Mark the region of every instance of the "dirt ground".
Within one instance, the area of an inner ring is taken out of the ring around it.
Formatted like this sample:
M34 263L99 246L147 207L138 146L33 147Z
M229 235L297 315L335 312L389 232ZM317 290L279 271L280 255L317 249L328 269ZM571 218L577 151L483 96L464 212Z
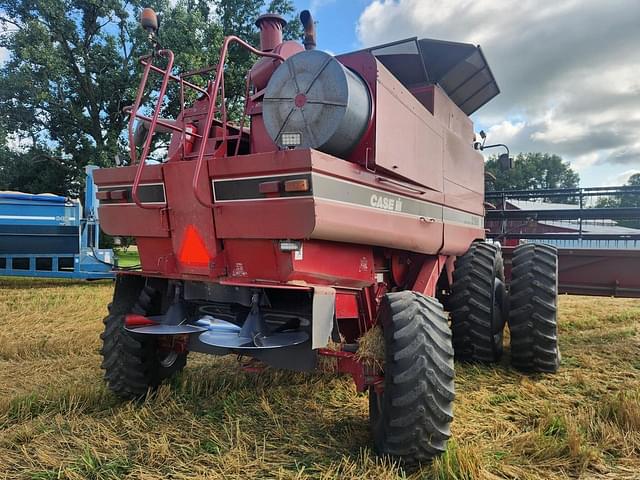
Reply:
M492 368L457 365L455 416L452 441L445 456L411 476L390 462L377 459L372 453L368 429L367 397L356 393L350 378L319 374L294 374L269 370L259 376L242 371L234 358L216 358L193 354L183 374L143 403L121 403L105 389L100 368L99 335L112 290L111 282L88 283L0 278L0 479L119 479L254 478L385 479L408 478L469 479L511 478L516 479L577 478L640 479L640 300L562 296L560 303L562 367L558 375L524 376L508 368L508 350L502 364Z

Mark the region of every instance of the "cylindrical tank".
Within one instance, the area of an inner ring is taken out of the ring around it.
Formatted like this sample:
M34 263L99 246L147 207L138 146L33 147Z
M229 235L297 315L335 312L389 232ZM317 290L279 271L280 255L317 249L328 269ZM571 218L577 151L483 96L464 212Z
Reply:
M340 157L345 158L358 143L365 132L370 121L372 107L368 87L359 76L344 66L333 56L318 50L309 50L297 54L289 58L275 71L266 88L263 106L263 116L267 131L275 143L282 148L312 148Z

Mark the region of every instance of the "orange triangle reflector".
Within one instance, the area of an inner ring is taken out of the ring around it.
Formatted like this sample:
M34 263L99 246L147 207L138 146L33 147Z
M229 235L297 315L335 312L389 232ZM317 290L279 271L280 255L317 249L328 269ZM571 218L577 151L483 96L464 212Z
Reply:
M196 266L209 266L210 256L204 243L197 230L194 225L189 225L186 230L178 257L180 262L184 264Z

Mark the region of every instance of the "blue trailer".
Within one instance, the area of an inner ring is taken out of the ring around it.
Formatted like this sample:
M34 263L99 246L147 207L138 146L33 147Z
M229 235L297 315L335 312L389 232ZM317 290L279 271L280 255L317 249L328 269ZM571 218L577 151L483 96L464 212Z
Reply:
M84 210L79 200L50 194L35 195L19 192L0 192L0 276L16 276L91 279L113 278L112 266L116 263L112 249L98 249L100 231L93 173L95 166L87 166L86 170L86 185Z

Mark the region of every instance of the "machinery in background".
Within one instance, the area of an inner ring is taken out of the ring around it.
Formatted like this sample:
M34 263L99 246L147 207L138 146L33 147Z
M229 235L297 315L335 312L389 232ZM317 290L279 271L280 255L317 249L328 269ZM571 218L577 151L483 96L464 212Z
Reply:
M558 248L558 293L640 298L640 193L640 186L622 186L500 191L486 192L485 197L488 209L485 215L485 225L488 230L488 237L502 244L506 277L510 276L511 258L515 247L524 243L543 243Z
M84 279L89 280L113 278L112 267L116 265L113 250L98 248L100 231L95 185L93 181L93 171L98 167L86 166L86 184L84 209L79 200L51 194L43 194L37 195L19 192L0 192L0 276L13 276Z

